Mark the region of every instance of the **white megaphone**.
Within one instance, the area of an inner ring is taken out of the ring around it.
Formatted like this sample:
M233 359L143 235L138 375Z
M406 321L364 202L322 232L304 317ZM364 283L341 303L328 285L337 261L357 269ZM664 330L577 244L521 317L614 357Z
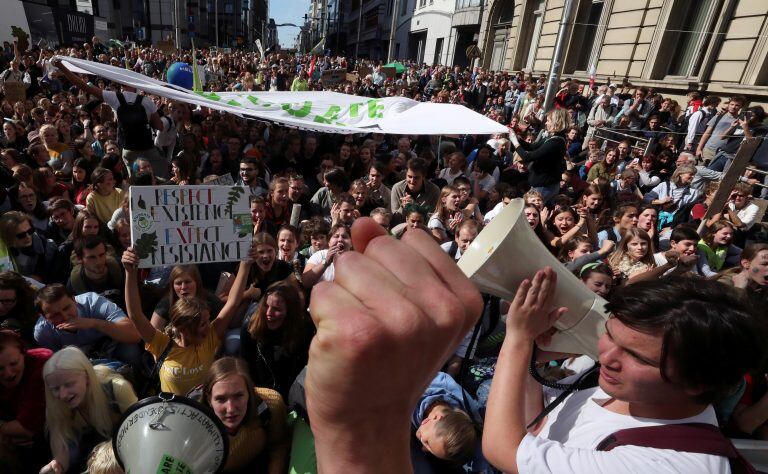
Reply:
M606 301L591 291L546 249L532 229L522 213L525 206L523 199L514 199L483 229L457 263L461 269L478 287L481 292L490 294L509 301L513 300L518 287L524 279L532 277L537 271L549 265L557 274L557 289L554 299L554 307L566 307L570 310L554 325L559 330L552 338L551 344L541 349L552 351L588 355L596 361L598 357L597 344L598 340L605 330L605 322L608 317L604 309Z
M229 438L224 426L210 409L193 400L167 393L144 399L128 409L123 415L113 434L113 449L119 463L126 473L186 473L191 474L214 473L221 471L225 466L229 448Z

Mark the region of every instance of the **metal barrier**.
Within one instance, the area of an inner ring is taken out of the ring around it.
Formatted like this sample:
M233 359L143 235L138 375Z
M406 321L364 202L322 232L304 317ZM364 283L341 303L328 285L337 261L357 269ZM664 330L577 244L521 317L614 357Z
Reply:
M650 154L651 149L657 139L653 138L645 138L613 129L603 128L595 128L593 135L593 137L609 143L618 144L625 140L630 142L632 154L635 156L644 156ZM618 139L614 138L617 136L624 138Z

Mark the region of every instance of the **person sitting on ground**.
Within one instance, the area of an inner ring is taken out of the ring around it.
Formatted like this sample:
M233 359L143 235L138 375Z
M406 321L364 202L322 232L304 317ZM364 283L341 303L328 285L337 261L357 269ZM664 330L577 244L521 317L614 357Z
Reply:
M223 472L247 472L254 471L275 474L285 472L289 453L289 432L286 423L287 416L285 404L279 393L268 388L255 387L249 375L247 364L241 359L230 357L224 357L214 362L209 369L202 387L202 403L210 408L225 426L229 439L229 450Z
M34 333L35 339L40 346L56 351L69 345L76 346L81 349L92 358L112 362L116 361L138 367L142 353L138 344L139 334L121 309L114 303L94 292L89 292L78 295L72 295L63 284L50 284L40 290L35 299L35 306L40 315L35 326Z
M47 459L48 451L44 438L45 416L45 391L42 372L44 364L52 356L52 351L45 348L27 349L27 345L17 333L8 329L1 329L0 334L0 408L0 458L3 462L3 468L11 472L23 472L23 467L35 473Z
M315 331L306 313L303 299L295 285L284 281L273 283L268 287L255 312L244 321L241 336L240 355L249 363L251 377L257 385L270 388L280 393L283 397L287 398L290 387L307 362L310 342Z
M204 301L196 297L178 299L169 311L170 321L164 332L157 330L143 313L138 287L137 270L139 259L134 249L130 248L123 253L122 262L126 272L126 303L128 316L135 326L148 351L152 354L156 362L160 359L159 375L161 391L183 395L202 382L208 369L214 360L229 324L241 302L251 264L254 254L252 246L246 261L240 262L238 272L229 294L228 300L212 322L209 308Z
M74 251L79 263L73 269L67 283L67 289L72 294L77 295L89 292L94 292L120 306L124 311L125 301L123 293L124 283L123 270L114 256L107 253L107 242L99 235L90 235L80 239L76 240L74 244Z
M66 347L53 354L42 369L45 383L47 429L54 459L40 472L80 472L85 465L88 455L96 443L111 437L115 423L128 408L137 402L137 397L132 386L129 382L106 366L100 365L93 366L84 353L76 347Z

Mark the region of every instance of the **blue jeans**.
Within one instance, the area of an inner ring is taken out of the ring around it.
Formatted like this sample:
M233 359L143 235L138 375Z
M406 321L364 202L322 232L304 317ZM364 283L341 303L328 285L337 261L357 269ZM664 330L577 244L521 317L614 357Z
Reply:
M708 169L721 172L726 172L732 161L735 156L726 153L722 151L718 151L711 163L709 164Z

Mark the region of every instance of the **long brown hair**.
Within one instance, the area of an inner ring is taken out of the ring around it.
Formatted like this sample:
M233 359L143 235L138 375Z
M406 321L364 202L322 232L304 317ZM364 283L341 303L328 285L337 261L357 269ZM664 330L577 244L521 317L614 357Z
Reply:
M165 333L172 339L179 339L183 330L196 327L200 324L201 319L205 317L209 310L206 302L196 297L190 298L180 298L172 305L169 314L169 322L165 329Z
M617 249L611 254L608 260L609 265L613 268L616 268L627 254L628 250L628 245L632 239L639 238L646 241L648 245L646 253L639 261L652 267L656 267L654 256L654 248L652 240L645 230L633 227L626 230L622 237Z
M269 331L266 320L267 302L268 296L273 295L279 296L284 301L286 313L282 328L282 344L290 354L295 351L304 338L306 315L296 285L286 281L279 281L269 286L265 292L257 309L251 318L247 329L250 336L255 340L261 340L265 339Z
M174 281L178 278L184 275L189 275L196 284L196 289L195 296L203 300L204 290L200 274L196 265L176 265L171 270L169 278L169 290L168 294L169 302L169 307L173 307L173 306L179 298L174 289Z
M711 228L709 228L706 235L702 239L710 248L714 250L716 246L714 243L714 235L720 230L726 227L730 227L735 233L735 226L729 221L723 220L719 220L713 224Z
M244 381L248 395L248 405L241 425L248 424L257 411L256 396L254 388L254 384L249 374L248 364L242 359L230 356L225 356L215 361L209 368L203 384L203 402L206 406L211 407L212 390L214 385L220 381L230 376L240 376Z

